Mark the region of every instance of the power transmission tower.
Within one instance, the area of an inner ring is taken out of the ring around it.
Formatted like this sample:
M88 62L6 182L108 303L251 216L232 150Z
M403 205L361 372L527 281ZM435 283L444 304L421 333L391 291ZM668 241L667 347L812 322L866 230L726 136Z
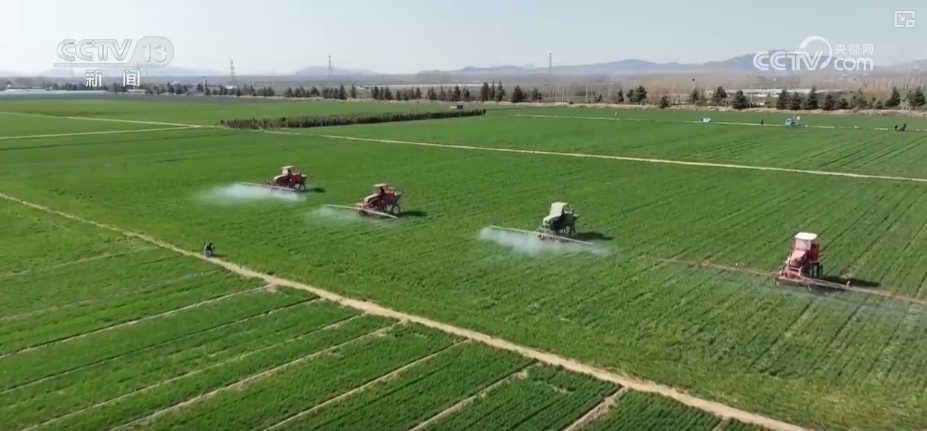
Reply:
M553 98L553 90L552 67L552 53L549 53L548 79L548 97L551 101Z
M230 83L234 85L237 83L236 80L236 73L235 69L234 60L230 58L229 68L229 72L228 72Z

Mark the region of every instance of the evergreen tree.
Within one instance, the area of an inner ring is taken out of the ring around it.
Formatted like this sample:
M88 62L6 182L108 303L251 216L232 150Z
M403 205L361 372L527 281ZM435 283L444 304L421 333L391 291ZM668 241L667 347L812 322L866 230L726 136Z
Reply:
M868 109L868 102L862 89L862 87L855 92L851 98L850 102L851 108L856 109Z
M688 99L689 103L695 105L699 105L701 101L701 94L697 88L694 88L690 94Z
M347 98L347 93L344 86L340 85L338 90L337 97L338 99L342 100L346 100Z
M208 87L204 87L204 95L207 96L211 96L211 92Z
M506 93L502 84L501 81L498 83L498 87L496 91L495 98L494 100L497 102L501 102L504 100Z
M648 92L647 92L646 88L641 85L638 85L635 91L635 97L637 98L637 102L639 103L644 102L647 100L647 96Z
M354 99L358 98L357 97L357 90L355 85L353 84L352 83L349 93L349 98Z
M670 104L669 100L667 96L664 95L660 97L658 101L658 105L659 109L664 109L670 106Z
M287 98L291 98L295 96L293 89L289 87L288 86L284 93L284 97Z
M888 108L896 108L900 106L901 102L901 97L900 93L897 88L893 85L890 97L885 102L884 106Z
M520 87L521 86L516 85L511 96L511 102L514 103L520 103L524 101L525 97L524 93L523 92Z
M456 102L458 102L462 100L462 94L459 85L455 85L454 90L451 92L450 96L450 100Z
M738 90L735 94L732 101L732 107L738 110L745 109L750 107L750 102L747 98L742 90Z
M393 100L393 95L390 89L388 89L390 88L385 86L381 91L381 99L389 101Z
M312 86L309 91L309 97L318 97L320 96L320 92L317 87L313 86Z
M496 91L497 91L495 82L493 83L490 88L488 96L490 97L486 100L496 100Z
M426 91L426 96L427 100L432 101L436 101L437 99L437 94L432 86Z
M484 82L480 90L479 95L479 100L482 102L486 102L486 101L490 100L490 96L491 90L488 83Z
M236 97L240 97L242 96L242 92L240 88L236 88L235 91L235 95Z
M627 93L627 101L630 103L634 103L635 99L636 101L635 89L631 88L633 89L629 89Z
M780 93L776 102L776 109L781 110L788 109L789 99L790 101L790 96L789 92L784 88Z
M441 86L438 95L438 100L443 101L447 101L448 99L448 95L446 91L443 86Z
M925 99L925 95L920 86L913 90L915 91L909 93L907 98L909 103L911 107L915 108L919 108L924 106L927 102Z
M847 110L851 108L849 101L847 99L840 97L837 103L837 108L841 110Z
M204 92L204 88L202 84L203 83L197 83L196 87L196 91L201 93Z
M472 101L472 97L469 89L468 88L464 88L462 92L462 96L461 96L463 101L468 102Z
M720 106L725 105L728 96L726 90L722 86L718 86L715 91L712 95L711 100L712 105Z
M801 94L797 92L792 92L789 102L789 110L797 110L801 109L803 101Z
M374 86L371 91L371 97L375 100L381 100L380 89L376 86Z
M414 91L414 99L418 100L422 98L422 94L420 88L418 87L416 87Z
M620 88L619 88L615 98L615 102L618 103L624 103L625 101L625 96L622 89Z
M819 104L817 91L816 86L812 86L812 87L805 99L803 105L803 109L812 110L819 109Z
M823 106L822 108L826 111L831 111L835 109L837 105L836 99L832 93L826 93L825 96Z

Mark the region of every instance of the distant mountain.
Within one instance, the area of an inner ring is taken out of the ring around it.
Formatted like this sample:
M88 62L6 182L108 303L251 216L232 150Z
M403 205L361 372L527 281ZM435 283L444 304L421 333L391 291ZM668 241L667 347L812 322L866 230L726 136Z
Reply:
M329 71L327 66L309 66L298 70L294 73L299 76L314 77L323 77L328 76ZM377 75L376 72L368 70L345 69L341 68L333 67L331 72L333 76L368 76Z
M582 65L567 65L555 66L551 69L554 74L579 76L588 75L606 76L639 75L703 74L711 73L752 74L759 73L752 62L756 53L738 56L724 60L689 64L672 62L668 63L660 63L637 59L629 59L611 62ZM530 68L508 65L493 67L475 67L469 66L459 70L447 72L456 75L482 75L510 76L546 74L548 70L544 68ZM927 60L918 60L898 65L878 65L877 68L893 69L918 67L927 71ZM827 57L818 60L823 63Z
M668 63L660 63L637 59L629 59L611 62L589 64L585 65L563 65L551 67L553 73L563 75L637 75L660 74L704 73L713 72L756 72L753 63L754 54L748 54L721 61L713 61L704 63L688 64L672 62ZM516 66L506 65L495 67L474 67L470 66L450 73L467 75L474 74L517 75L547 73L547 68L528 68Z
M20 74L16 72L5 70L0 70L0 77L8 78L20 76Z

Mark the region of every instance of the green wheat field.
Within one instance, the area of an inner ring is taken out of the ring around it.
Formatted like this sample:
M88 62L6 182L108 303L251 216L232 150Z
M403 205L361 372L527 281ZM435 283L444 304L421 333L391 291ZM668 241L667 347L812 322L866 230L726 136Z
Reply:
M800 114L803 127L782 127L788 114L514 107L493 108L483 117L263 132L212 128L219 120L342 113L450 109L443 104L182 99L152 96L103 99L0 100L0 221L0 430L559 430L726 431L761 430L654 394L638 392L412 323L368 315L295 289L275 286L107 229L28 206L12 198L151 237L193 252L212 240L221 259L357 299L473 330L807 428L835 430L927 430L927 149L927 119ZM821 234L825 273L896 297L778 286L768 277L686 264L702 260L764 272L776 271L799 230ZM594 252L549 243L530 250L483 229L493 225L534 231L554 200L575 206L580 238L594 243ZM382 220L322 207L357 203L382 181L401 190L404 217ZM307 172L310 192L291 194L241 186L268 180L286 164ZM891 130L906 121L906 133Z

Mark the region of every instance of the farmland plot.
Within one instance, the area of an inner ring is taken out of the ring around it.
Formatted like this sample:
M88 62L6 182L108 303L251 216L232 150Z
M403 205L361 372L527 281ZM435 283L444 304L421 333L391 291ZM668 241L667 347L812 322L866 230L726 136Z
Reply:
M336 141L307 137L250 133L214 135L171 131L173 139L112 146L132 155L121 160L102 150L70 151L64 159L42 149L16 151L20 158L0 161L16 171L2 191L96 220L146 232L194 250L200 238L215 239L229 260L353 296L498 335L595 364L670 383L708 397L789 420L837 429L918 429L926 425L923 372L925 313L920 305L857 294L816 294L797 289L778 289L767 279L670 263L663 259L692 260L700 259L770 271L780 263L796 230L810 230L823 234L827 272L870 282L921 299L926 268L916 250L923 247L924 187L916 184L658 165ZM552 200L574 202L582 216L579 230L613 251L610 255L519 255L476 238L480 229L489 223L533 230ZM250 202L221 207L199 199L203 190L236 181L259 181L284 164L302 165L326 192L308 194L299 202ZM367 193L371 183L389 181L405 193L404 208L412 214L396 223L345 222L317 216L316 208L323 203L351 204ZM111 162L131 173L134 189L124 188L129 173L102 173ZM38 172L53 164L67 182L52 181ZM191 151L166 164L171 152Z
M317 129L301 131L307 133L496 148L664 159L694 162L722 163L797 169L927 178L927 169L918 161L927 156L927 133L910 131L905 133L859 129L790 129L782 127L749 127L703 124L602 121L567 118L557 119L509 116L499 112L484 118L461 119L454 121L424 122L406 125L392 124L365 125L348 128Z
M80 134L97 133L107 131L127 131L153 128L149 125L119 122L112 122L90 121L75 119L48 117L0 114L0 150L4 150L22 143L22 141L12 139L18 137L40 135ZM0 111L5 111L4 104L0 101Z
M792 111L760 112L712 111L638 109L586 108L578 106L571 107L557 107L525 108L508 112L529 115L541 115L571 117L584 117L615 121L625 120L632 121L669 122L698 122L704 117L710 117L714 123L727 122L758 125L762 120L766 125L783 125L786 119L799 116L801 124L851 128L891 128L895 125L908 124L908 129L916 128L927 129L927 118L920 116L872 115L839 115L823 113L796 112Z
M357 314L299 291L254 289L255 284L212 269L212 265L157 249L139 248L141 241L5 201L0 201L7 235L23 244L51 245L65 243L88 251L95 240L138 253L102 255L94 259L48 267L30 259L26 268L8 275L7 298L11 300L1 315L5 354L0 354L0 412L5 419L0 430L171 429L181 428L243 430L264 429L406 429L442 423L442 418L462 412L466 418L486 408L481 400L468 407L482 393L487 402L511 412L537 410L526 402L534 398L509 399L509 391L530 381L530 387L515 391L544 396L545 403L556 402L557 408L545 408L523 421L498 423L494 429L559 429L616 389L613 385L548 367L540 367L517 355L458 340L433 330ZM215 297L226 286L233 294ZM63 289L52 280L66 281ZM164 307L176 307L154 315Z
M276 117L332 114L448 110L448 104L401 102L385 103L354 101L349 102L294 100L269 100L243 98L239 99L223 97L136 97L129 96L92 100L57 100L53 102L37 100L0 100L0 112L12 112L49 115L100 118L207 125L213 125L223 119ZM6 130L5 121L13 121L12 116L0 114L0 126ZM23 116L17 116L15 122Z
M585 427L585 431L710 431L719 423L720 419L665 398L651 394L637 393L631 393L623 395L609 413Z
M616 386L587 377L575 375L550 367L530 367L524 375L519 376L484 394L469 406L453 413L446 418L425 429L431 431L454 431L471 429L516 430L535 431L564 429L603 400L606 396L618 390Z

